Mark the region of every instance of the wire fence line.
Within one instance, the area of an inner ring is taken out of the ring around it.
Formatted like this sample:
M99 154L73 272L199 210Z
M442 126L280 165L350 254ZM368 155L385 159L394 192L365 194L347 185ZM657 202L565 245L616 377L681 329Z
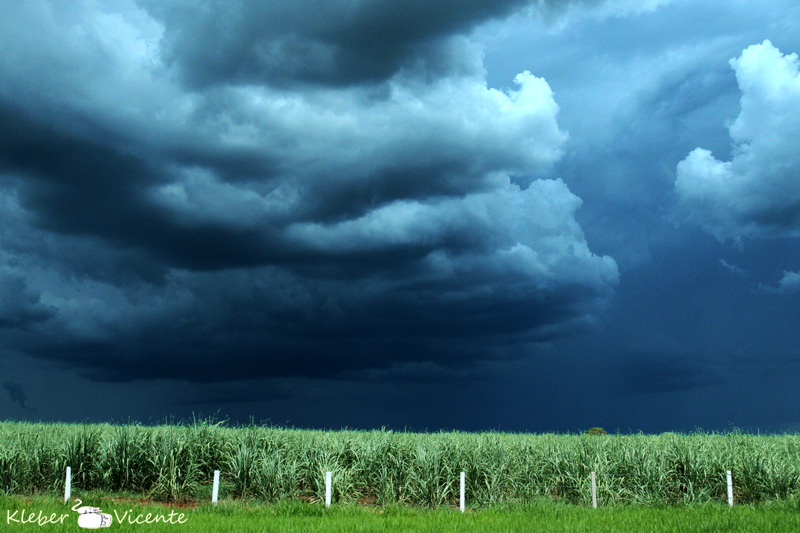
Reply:
M462 471L460 474L459 491L458 501L461 512L465 512L467 496L466 483L466 472ZM333 481L332 472L328 471L325 474L325 495L324 502L326 507L330 507L332 503L333 485ZM213 484L211 496L211 503L216 506L218 503L220 488L221 471L215 470L213 474ZM594 508L598 508L598 496L600 485L597 481L596 472L591 472L591 501ZM64 502L67 503L71 497L72 476L71 467L66 467L64 498ZM727 502L730 506L734 506L734 498L732 478L732 474L730 470L726 474ZM573 487L566 485L560 485L556 484L552 487L567 489ZM708 499L721 499L710 494ZM550 496L555 498L556 495L551 493Z
M800 439L797 435L693 434L583 436L579 435L533 435L456 432L425 434L384 431L307 431L258 426L229 428L217 423L204 422L181 426L88 425L0 423L0 491L8 493L64 493L66 488L65 467L70 466L72 491L132 492L161 500L209 499L215 471L220 471L220 488L224 498L254 498L266 501L296 500L321 503L326 500L326 472L331 472L330 499L335 502L358 502L378 505L396 503L430 506L458 505L460 498L460 472L465 472L465 498L475 506L548 498L583 505L643 504L688 503L727 499L727 470L732 471L734 501L748 503L800 497ZM591 472L595 472L595 488L592 492Z

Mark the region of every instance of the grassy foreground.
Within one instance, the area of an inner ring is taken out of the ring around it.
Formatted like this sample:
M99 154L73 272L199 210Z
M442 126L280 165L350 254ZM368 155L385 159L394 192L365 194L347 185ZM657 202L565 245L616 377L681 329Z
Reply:
M734 499L737 504L765 503L800 497L800 435L695 434L631 435L549 435L447 432L426 434L385 431L312 431L259 426L233 427L207 421L160 426L47 424L0 422L0 494L63 494L66 466L72 468L72 486L75 491L131 492L146 498L164 501L209 501L213 470L222 471L222 497L278 503L288 501L317 503L324 498L324 472L333 473L333 502L346 504L409 505L446 508L458 504L459 472L465 471L467 505L483 507L507 503L523 504L540 499L586 506L591 505L591 472L597 472L597 496L600 507L635 504L648 505L682 505L726 501L726 470L733 471Z
M166 531L293 532L379 532L383 531L448 532L492 531L591 532L764 532L775 533L800 530L800 513L797 502L787 501L770 505L728 507L717 503L662 507L620 506L615 508L595 509L547 501L535 502L523 505L510 504L462 513L452 508L424 509L405 506L369 507L354 505L340 505L327 509L320 505L289 502L278 504L256 504L237 501L223 501L215 508L208 504L190 508L184 508L154 503L132 503L86 496L82 504L97 507L115 517L108 531ZM44 530L49 531L83 531L77 524L78 514L69 508L77 503L72 500L68 506L53 497L24 498L13 496L0 498L0 528L4 531ZM57 523L40 525L34 522L23 523L22 516L32 518L37 516L54 517ZM137 524L132 522L144 522L149 512L151 521L155 515L166 517L172 513L172 523Z

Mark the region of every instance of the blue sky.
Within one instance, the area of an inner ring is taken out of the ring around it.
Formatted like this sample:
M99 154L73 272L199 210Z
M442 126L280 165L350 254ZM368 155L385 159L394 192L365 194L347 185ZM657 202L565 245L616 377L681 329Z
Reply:
M39 420L159 420L212 414L235 421L262 420L295 426L536 431L577 431L593 426L622 431L754 430L793 431L800 427L798 321L800 314L800 77L798 70L800 8L789 2L658 0L308 2L29 2L4 5L0 26L0 318L0 418Z

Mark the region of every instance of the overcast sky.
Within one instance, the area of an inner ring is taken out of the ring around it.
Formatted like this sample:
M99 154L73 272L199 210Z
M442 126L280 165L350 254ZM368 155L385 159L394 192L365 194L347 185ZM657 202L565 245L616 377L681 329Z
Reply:
M0 4L0 412L0 419L154 422L200 416L318 428L396 428L575 432L597 425L612 431L800 430L800 8L794 0L337 0L259 1L131 0L56 2L32 0Z

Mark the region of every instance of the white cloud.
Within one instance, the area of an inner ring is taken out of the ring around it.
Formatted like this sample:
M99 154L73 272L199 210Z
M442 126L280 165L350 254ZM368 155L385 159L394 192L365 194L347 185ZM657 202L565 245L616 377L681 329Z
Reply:
M731 161L719 161L708 150L697 148L678 164L675 188L682 205L690 217L721 240L731 239L738 242L750 238L800 236L800 123L800 79L797 54L782 55L768 40L745 49L739 58L730 60L742 93L740 114L728 129L735 146Z
M449 276L459 271L468 271L479 279L523 276L542 287L552 288L564 284L588 285L600 293L617 284L618 272L614 259L593 255L573 215L582 202L559 180L537 180L524 189L506 179L505 184L492 191L424 203L404 201L390 204L356 219L334 224L298 223L288 229L290 237L312 248L335 254L382 250L398 246L422 246L433 250L426 263L433 277ZM447 251L451 247L470 242L470 252Z
M759 287L766 292L780 294L792 294L800 292L800 272L784 271L783 276L779 282L777 287L761 284Z

